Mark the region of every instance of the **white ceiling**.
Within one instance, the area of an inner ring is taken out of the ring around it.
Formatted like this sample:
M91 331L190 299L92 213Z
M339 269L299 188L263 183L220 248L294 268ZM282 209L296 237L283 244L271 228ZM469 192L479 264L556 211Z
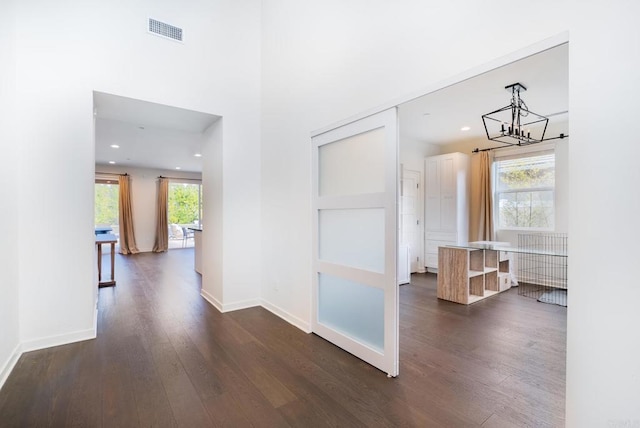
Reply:
M399 117L401 142L405 139L428 144L448 144L471 140L480 140L487 142L481 116L509 104L511 95L504 87L513 83L519 82L529 89L520 95L532 112L551 117L546 139L555 136L562 132L568 135L568 43L405 103L399 106ZM202 159L193 155L201 152L203 131L221 117L213 115L99 92L94 92L94 105L96 116L96 164L107 164L112 161L119 165L170 170L180 167L182 171L202 172ZM472 128L465 132L460 130L464 125ZM112 144L120 145L118 149L111 148Z
M190 172L202 172L202 158L193 155L202 151L202 132L221 117L213 115L129 98L94 91L94 106L96 118L96 132L95 141L96 165L107 164L111 161L120 166L127 166L171 170L179 169ZM111 148L114 143L120 148Z
M470 140L487 140L481 116L510 104L511 92L506 90L505 86L518 82L526 87L527 91L521 92L521 97L531 111L549 117L549 129L545 138L556 137L561 131L568 136L568 43L555 48L532 56L440 90L403 104L399 108L399 125L401 138L408 138L430 144L447 144ZM465 126L472 128L465 132L460 129ZM489 143L499 147L500 143Z

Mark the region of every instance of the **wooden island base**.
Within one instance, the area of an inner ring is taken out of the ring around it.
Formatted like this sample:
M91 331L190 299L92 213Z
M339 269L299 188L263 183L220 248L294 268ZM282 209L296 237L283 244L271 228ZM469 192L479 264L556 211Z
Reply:
M507 253L503 251L484 249L439 247L438 258L437 293L438 298L462 304L471 304L504 291L510 288L509 261Z

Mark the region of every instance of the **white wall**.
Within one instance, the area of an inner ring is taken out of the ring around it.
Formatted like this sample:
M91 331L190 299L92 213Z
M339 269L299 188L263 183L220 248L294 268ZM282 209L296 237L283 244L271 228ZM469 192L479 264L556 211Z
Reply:
M628 330L640 321L636 307L640 292L632 267L639 254L627 242L640 236L637 216L640 193L632 191L631 183L638 183L638 147L625 130L634 128L634 101L638 92L636 73L640 51L631 48L639 37L633 20L639 10L635 2L619 0L601 7L601 2L545 1L527 9L526 17L518 20L517 29L506 38L499 12L512 10L512 3L502 0L483 2L341 2L336 0L314 4L283 0L264 0L263 5L262 195L263 201L263 299L297 321L310 319L311 216L310 211L310 143L309 132L402 96L563 31L570 30L571 134L573 144L568 147L571 184L569 226L572 244L569 278L577 286L569 301L567 427L613 426L640 422L640 365L640 339Z
M18 176L19 147L16 143L15 114L14 106L16 101L15 90L16 77L15 72L16 62L14 45L15 41L15 26L13 20L13 2L1 2L0 7L0 150L2 154L3 164L0 170L0 199L2 207L0 211L0 223L3 227L3 235L0 243L0 388L13 365L18 352L19 338L19 260L17 252L20 196Z
M245 244L260 241L260 120L260 2L256 0L237 2L230 0L173 2L145 0L136 2L118 1L111 2L62 0L54 3L32 0L17 4L17 99L16 122L18 131L16 144L22 158L15 181L20 183L19 240L20 340L30 349L92 337L95 333L94 316L94 243L90 232L93 225L94 150L92 116L93 90L224 116L227 120L223 131L225 175L223 192L225 200L225 259L221 261L226 275L223 287L232 287L230 298L245 300L259 297L260 271L260 247ZM185 43L176 43L146 33L146 19L150 16L184 28ZM57 250L54 257L49 246L40 242L56 242ZM257 269L245 269L248 263Z
M131 177L131 187L133 222L135 236L138 249L142 252L148 252L152 251L155 242L158 176L194 179L201 179L202 174L181 171L128 167L116 165L96 165L96 171L119 174L128 173Z
M570 53L570 143L568 148L570 168L570 201L569 234L570 238L569 281L576 285L575 292L569 295L567 367L567 406L568 426L640 426L640 336L637 331L640 320L637 267L640 254L637 244L640 233L640 193L637 189L640 178L640 146L633 130L637 125L636 101L640 93L640 82L637 77L640 64L640 50L629 46L637 46L640 39L637 18L640 14L640 2L620 0L603 4L592 2L575 2L576 10L581 12L572 19Z
M203 264L201 273L207 280L202 283L201 295L218 309L223 310L223 222L223 132L224 118L212 124L203 134L204 138L202 150L204 164L202 182L207 184L203 186L203 221L202 260L209 261Z

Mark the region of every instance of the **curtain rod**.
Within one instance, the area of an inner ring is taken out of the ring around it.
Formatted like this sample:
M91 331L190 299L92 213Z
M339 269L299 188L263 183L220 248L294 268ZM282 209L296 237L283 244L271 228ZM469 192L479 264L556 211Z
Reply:
M504 146L490 147L487 149L480 149L476 147L476 148L471 151L471 153L487 152L491 150L504 149L512 148L515 144L510 144L512 145ZM567 138L569 138L569 135L565 134L561 134L556 137L550 138L546 138L541 142L543 143L547 141L554 140L561 140ZM526 147L528 147L532 144L527 144Z
M501 146L497 147L494 147L482 149L476 148L471 152L473 153L477 153L486 151L490 151L492 150L505 148L510 146Z
M472 153L476 153L498 149L509 148L513 147L515 145L507 145L505 146L500 146L482 149L476 148L472 151ZM548 138L543 140L542 139L542 143L552 140L568 138L570 136L567 134L562 133L557 137ZM532 144L529 144L525 146L528 146Z
M183 180L198 181L202 182L202 179L192 178L173 177L163 176L158 176L158 178L163 178L175 180Z
M105 175L114 176L128 176L128 173L121 174L117 173L113 173L103 172L96 171L95 174Z

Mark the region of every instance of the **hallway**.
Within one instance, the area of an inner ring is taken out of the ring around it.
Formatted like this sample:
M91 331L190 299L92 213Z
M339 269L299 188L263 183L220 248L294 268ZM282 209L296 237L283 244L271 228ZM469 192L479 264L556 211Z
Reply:
M435 299L435 275L414 275L412 285L401 286L401 365L399 378L387 379L385 374L314 335L304 333L260 307L222 314L199 296L200 278L193 270L193 249L187 249L158 254L144 253L133 256L116 256L117 287L99 289L98 339L23 354L0 393L0 422L1 427L61 426L112 427L117 426L268 426L487 426L564 426L566 308L542 304L517 294L517 288L469 307Z

